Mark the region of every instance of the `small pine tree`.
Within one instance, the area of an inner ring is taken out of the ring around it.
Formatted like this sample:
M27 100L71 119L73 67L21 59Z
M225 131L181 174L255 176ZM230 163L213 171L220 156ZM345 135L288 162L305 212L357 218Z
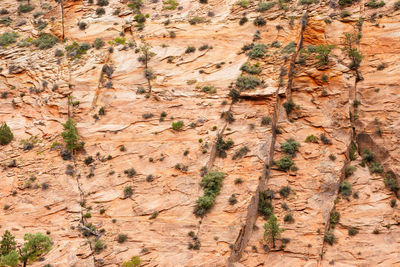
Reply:
M269 219L267 223L264 224L264 230L265 228L264 236L268 241L272 241L273 245L273 248L275 248L275 240L279 237L280 233L284 231L284 229L279 227L276 216L272 214Z
M8 255L8 254L16 249L16 245L15 238L10 232L11 231L6 230L2 237L2 239L0 243L0 255L4 255L2 256Z
M26 266L28 262L31 262L36 260L42 255L46 253L51 250L52 246L50 238L46 235L44 235L40 232L35 234L26 233L24 236L24 240L26 240L26 241L23 247L20 252L20 260L23 264L24 267Z
M122 267L137 267L141 266L142 261L141 260L139 256L135 256L133 257L132 257L130 261L124 262L122 265Z
M68 118L68 119L64 125L63 123L64 131L61 135L64 140L66 144L67 149L71 151L78 149L82 147L82 143L80 142L79 141L79 136L77 131L76 124L71 118Z
M2 123L4 124L0 126L0 145L6 145L10 143L14 137L13 132L12 134L11 130L6 123Z

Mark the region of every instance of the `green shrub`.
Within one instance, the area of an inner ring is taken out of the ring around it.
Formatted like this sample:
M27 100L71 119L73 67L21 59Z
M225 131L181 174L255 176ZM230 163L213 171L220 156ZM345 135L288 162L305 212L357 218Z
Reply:
M333 245L336 241L336 239L332 231L327 231L324 236L324 242L329 243L327 244Z
M178 122L173 122L172 125L172 129L174 130L178 130L182 129L183 125L184 125L183 121L176 121Z
M342 10L340 14L341 18L343 18L351 16L351 13L350 12L346 10Z
M362 157L365 162L372 162L374 158L374 154L368 149L365 149L363 153L363 156Z
M284 197L282 198L287 198L289 195L291 191L291 187L289 186L282 186L279 191L280 196Z
M246 90L253 89L261 84L261 82L256 76L248 75L241 75L237 78L236 82L236 86L241 90Z
M235 194L232 194L230 198L229 197L228 201L230 205L234 205L238 202Z
M196 51L196 48L193 46L188 46L185 51L185 53L192 53Z
M284 157L274 163L278 166L278 168L279 170L286 171L291 167L295 164L294 163L290 156L284 156Z
M348 6L352 5L354 2L358 2L360 0L339 0L338 3L341 7Z
M105 14L106 13L104 8L100 7L96 9L96 15L100 16Z
M133 190L131 186L127 186L125 187L123 193L124 191L124 198L128 198L132 196L133 194Z
M135 256L131 258L132 259L128 261L123 263L122 266L123 267L140 267L142 262L139 256Z
M85 158L84 163L87 165L89 165L94 162L94 160L92 156L89 156Z
M71 118L68 118L68 119L64 125L63 123L63 126L64 130L61 135L64 140L66 144L66 146L69 151L73 151L79 149L83 147L83 143L79 142L79 136L77 131L76 124Z
M243 8L247 8L249 3L249 1L245 0L241 0L235 3Z
M108 0L97 0L97 5L100 6L108 6L109 4Z
M271 1L267 2L263 2L261 0L258 4L258 8L257 6L256 11L261 12L267 11L268 10L275 6L276 2Z
M105 244L102 240L97 240L96 242L95 240L94 247L95 252L100 253L104 248L105 250L106 245Z
M351 196L352 193L351 184L348 182L345 181L341 183L339 189L339 194L340 192L343 196L347 197Z
M31 42L37 47L42 50L51 48L58 42L58 38L55 36L51 34L47 33L40 33L39 37Z
M369 0L368 3L367 3L364 5L370 8L375 9L385 6L385 2L383 1Z
M249 53L249 57L253 59L260 58L264 56L267 50L267 46L263 44L259 43L253 46Z
M87 43L82 43L80 46L77 42L73 42L72 44L65 47L66 51L68 52L68 56L71 58L81 58L82 55L87 53L85 52L90 49L90 45Z
M391 199L390 204L390 205L393 209L396 205L396 199Z
M285 215L284 218L284 222L291 223L295 222L294 221L293 215L290 213L289 213Z
M373 173L383 173L384 169L383 168L379 162L372 162L369 167L370 172Z
M19 4L18 11L18 12L23 13L28 13L32 11L32 9L33 11L35 7L31 5L29 5L21 4L20 6Z
M11 33L6 32L0 35L0 46L5 47L16 42L18 37L18 34L15 32L13 32Z
M282 49L282 53L285 54L290 54L295 52L296 50L295 51L296 47L296 43L292 41L293 42L291 42Z
M259 67L259 63L257 63L253 65L252 65L248 62L247 62L241 66L240 70L244 71L250 74L257 74L261 73L262 69L263 68Z
M117 240L117 242L122 244L123 243L128 239L128 236L125 234L119 234Z
M247 146L245 146L241 148L234 154L235 155L231 158L234 160L242 158L244 156L250 151L248 147Z
M284 107L287 114L288 115L293 111L296 106L291 97L289 100L283 103L283 107Z
M210 172L205 175L202 180L200 185L204 190L204 194L196 201L196 205L193 213L197 216L202 217L210 210L213 205L215 201L216 196L220 193L220 190L222 186L222 182L226 174L222 172L213 171L215 172Z
M13 140L14 136L9 127L6 123L3 123L0 127L0 145L6 145L10 143Z
M348 234L349 236L353 236L357 234L358 234L359 231L355 228L354 227L350 227L348 230Z
M12 20L11 19L9 16L3 16L5 17L1 17L0 20L0 25L10 26L8 25L10 25Z
M281 144L281 149L286 153L292 156L294 156L296 152L297 152L300 145L299 143L292 138L288 139L287 138L287 142Z
M124 170L124 173L130 178L132 178L135 174L136 176L136 172L134 168L129 168L131 169Z
M253 22L254 25L257 26L262 26L266 25L266 20L264 18L260 17L256 17L254 21Z
M330 214L330 224L331 228L335 228L336 224L339 222L340 218L340 213L336 211L332 211Z
M398 2L395 2L394 6L394 10L396 11L400 9L400 1L396 1Z
M316 59L320 60L318 62L319 65L327 65L329 62L329 55L334 47L336 46L334 45L319 45L315 47L315 49L317 54Z
M394 177L394 175L390 173L386 173L384 180L385 186L390 190L396 194L400 187L399 186L396 177Z
M226 158L227 155L226 152L228 150L234 145L234 142L231 140L230 139L226 141L224 140L223 139L221 135L218 135L217 139L216 148L217 152L217 156L221 158Z
M100 38L96 38L94 42L94 46L97 50L98 49L102 48L105 44L105 42Z
M321 140L323 144L329 145L333 143L331 141L324 133L320 135L320 140Z
M310 5L314 3L314 0L300 0L299 4L300 3L302 5Z
M239 25L243 25L248 22L248 18L244 16L239 20Z
M305 142L310 143L318 143L318 137L317 137L313 135L310 135L306 137Z
M179 5L179 3L177 1L173 0L167 0L163 1L163 10L175 10Z
M271 191L267 190L265 191L261 191L259 194L259 202L258 209L259 213L263 215L266 220L273 214L273 207L271 202L272 194L271 196Z
M271 123L272 119L271 118L267 116L263 116L261 119L261 125L264 126L265 126Z
M356 167L354 166L350 166L350 165L346 167L345 172L345 176L346 178L350 176L356 171Z

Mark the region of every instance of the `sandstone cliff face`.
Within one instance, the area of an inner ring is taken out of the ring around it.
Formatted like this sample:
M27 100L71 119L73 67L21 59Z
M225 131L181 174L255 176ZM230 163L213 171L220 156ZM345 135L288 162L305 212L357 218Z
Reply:
M178 9L166 11L164 2L145 0L140 12L149 15L142 30L136 28L135 13L128 6L129 1L109 0L103 16L96 15L96 2L63 0L64 22L61 21L60 5L52 1L30 0L35 9L31 12L18 14L19 2L3 0L0 7L9 10L10 24L0 24L0 33L15 32L19 33L18 42L0 48L0 92L0 121L10 126L15 138L10 144L0 147L0 160L3 166L0 175L0 234L8 228L21 243L25 232L46 232L53 240L53 249L32 266L118 266L137 254L147 266L400 266L399 204L391 206L390 201L398 196L385 186L384 178L387 172L397 179L400 135L398 68L400 53L398 11L394 9L395 1L386 1L385 6L373 9L363 0L341 9L335 0L308 4L281 1L265 12L257 12L258 1L249 1L248 7L241 7L236 0L210 0L204 4L194 0L180 0ZM203 167L227 173L212 210L201 218L193 214L196 201L203 193L201 171ZM258 211L258 196L267 189L270 193L272 207L280 225L284 229L274 247L264 236L264 225L267 221ZM63 160L56 142L64 145L61 133L68 116L75 120L85 150L74 153L71 160ZM246 62L259 65L261 72L255 75L263 82L254 89L242 91L238 101L233 101L229 95ZM42 30L62 39L63 27L66 41L44 50L20 44L27 38L27 44L40 36L39 19L49 24ZM296 168L283 172L273 163L286 155L280 145L292 137L301 145L293 158ZM93 44L98 37L106 43L101 49L91 48L76 59L64 48L74 42ZM351 44L363 57L359 67L351 69L344 33L353 33L357 40ZM148 82L139 49L146 41L154 54L147 64L157 77ZM242 47L252 43L269 45L264 56L252 59ZM217 135L235 142L225 158L216 156ZM362 156L368 148L383 168L383 173L372 173ZM319 65L315 46L333 44L327 64ZM187 248L192 230L201 242L200 250ZM96 227L96 236L82 234L81 228L91 223ZM351 185L351 193L345 197L340 188L344 181ZM171 129L171 123L183 120L184 127L178 131ZM340 221L332 226L330 216L335 211L340 214ZM220 114L228 110L235 120L230 123ZM284 107L291 99L296 107L288 114ZM252 23L259 17L265 18L266 25L256 26ZM100 251L95 250L95 239L107 245ZM243 146L249 149L242 157L233 157ZM289 196L278 193L284 185L291 188ZM203 92L203 86L214 86L216 93ZM131 186L133 195L124 197L124 188ZM119 244L118 234L127 234L128 240ZM335 242L330 246L326 233L335 235ZM318 138L318 142L305 142L310 134ZM87 166L83 160L91 155L95 160ZM130 178L125 171L131 168L137 172ZM29 150L23 147L26 141L35 145ZM355 173L348 175L349 166L356 166ZM57 58L55 50L62 50L65 55ZM190 45L197 49L192 53L185 52ZM238 25L243 16L249 19L247 23ZM43 10L43 14L34 19L33 13ZM295 221L283 220L290 213ZM231 206L232 193L238 202ZM105 115L98 115L100 107L105 109ZM349 236L350 227L359 232ZM82 22L87 24L84 30L77 26ZM349 16L341 14L343 9L349 11Z

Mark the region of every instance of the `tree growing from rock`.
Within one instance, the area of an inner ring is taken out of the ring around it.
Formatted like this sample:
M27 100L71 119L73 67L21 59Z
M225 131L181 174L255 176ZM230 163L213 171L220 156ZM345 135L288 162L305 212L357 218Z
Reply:
M264 236L268 241L272 242L273 246L274 249L275 247L275 242L278 237L279 239L280 233L284 231L284 229L279 227L280 226L277 222L277 220L276 216L272 214L269 219L267 223L264 224L264 230L265 228Z
M10 128L9 127L6 123L3 123L0 127L0 145L6 145L10 143L14 137L13 133L12 133Z
M64 131L61 135L65 142L68 150L73 151L82 148L83 145L82 142L79 142L79 136L77 131L76 124L71 118L68 118L68 119L64 125L63 123Z

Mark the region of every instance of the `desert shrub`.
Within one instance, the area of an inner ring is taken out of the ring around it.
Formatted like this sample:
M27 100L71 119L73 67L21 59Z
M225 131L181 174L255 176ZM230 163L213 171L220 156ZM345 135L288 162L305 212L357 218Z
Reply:
M276 3L277 2L272 1L264 2L260 1L258 4L258 8L257 6L256 11L261 12L267 11L268 10L274 7Z
M248 18L244 16L239 20L239 25L243 25L248 22Z
M0 127L0 145L6 145L10 143L13 140L14 136L9 127L6 123L3 123Z
M6 32L0 35L0 46L4 47L14 43L17 41L18 35L16 32L13 32L11 33Z
M40 33L39 37L31 42L37 47L42 50L51 48L58 42L58 38L55 36L51 34L47 33Z
M234 154L235 155L231 158L234 160L242 158L244 156L250 151L248 147L247 146L245 146L241 148Z
M0 20L0 25L10 26L8 25L10 25L12 20L11 19L9 16L3 16L5 17L1 17Z
M18 11L18 12L23 13L28 13L32 11L32 9L33 11L35 7L31 5L26 4L25 6L25 4L21 4L20 6L19 4Z
M210 210L213 205L215 201L216 196L220 193L220 190L222 186L222 182L226 174L222 172L213 171L215 172L210 172L205 175L202 180L200 185L204 190L204 194L196 201L196 205L193 213L197 216L202 217Z
M97 5L100 6L108 6L109 4L108 0L97 0Z
M348 234L349 236L353 236L357 234L358 234L359 231L355 228L354 227L350 227L348 230Z
M257 44L255 44L251 49L249 53L249 57L253 59L260 58L264 56L267 50L267 46L263 44L259 43Z
M249 4L249 1L245 0L242 0L238 1L235 3L243 8L247 8Z
M330 224L331 228L335 228L336 224L339 222L340 218L340 213L336 211L332 211L330 214Z
M300 0L299 4L300 3L302 5L310 5L314 3L314 0Z
M54 55L56 56L54 57L60 57L64 56L64 52L62 50L58 49L56 50Z
M96 15L100 16L105 14L106 13L104 8L100 7L96 9Z
M389 173L386 173L384 180L385 186L390 190L396 194L400 187L399 186L396 177L394 177L394 175L388 172Z
M290 54L295 52L296 47L296 43L292 41L293 42L291 42L283 48L281 52L284 54Z
M400 9L400 1L396 1L398 2L395 2L394 6L394 10L396 11Z
M340 14L341 18L343 18L351 16L351 13L350 12L346 10L342 10Z
M333 245L336 241L336 239L332 231L327 231L324 236L324 242L329 243L327 244Z
M232 194L228 200L228 201L230 205L234 205L238 202L235 194Z
M89 165L94 162L94 160L92 156L89 156L85 158L84 163L87 165Z
M131 169L124 170L124 173L130 178L132 178L135 174L136 176L136 172L134 168L129 168Z
M295 222L294 221L293 215L290 213L289 213L285 215L284 218L284 222L291 223Z
M135 256L131 258L132 259L128 261L123 263L122 266L123 267L140 267L142 262L139 256Z
M126 186L123 191L124 195L124 198L128 198L132 196L133 194L133 190L131 186Z
M294 110L296 106L291 97L289 100L283 103L283 107L284 107L287 114L288 115Z
M248 75L241 75L237 78L236 82L236 86L241 90L246 90L253 89L261 84L261 81L256 76Z
M188 46L185 51L185 53L192 53L196 51L196 48L193 46Z
M317 137L313 135L310 135L306 137L305 142L310 143L318 143L318 137Z
M170 38L175 38L176 37L176 33L172 31L170 32L169 33Z
M177 1L173 0L167 0L163 1L163 10L175 10L179 5L179 3Z
M374 158L374 154L368 149L365 149L363 153L363 156L362 157L365 162L372 162Z
M274 163L278 166L278 168L279 170L286 171L291 167L295 164L294 163L290 156L284 156L284 157Z
M351 196L352 192L351 185L349 182L345 181L341 183L339 189L339 194L340 192L343 196L347 197Z
M0 15L4 15L9 14L9 11L7 9L3 8L0 10Z
M273 214L273 207L271 201L272 195L269 190L265 190L267 191L261 191L259 195L259 204L258 209L259 213L263 215L266 220Z
M318 62L319 65L327 65L329 62L329 55L332 50L335 46L336 45L319 45L315 47L315 51L317 54L316 59L320 60Z
M202 89L202 91L210 94L215 94L216 92L216 88L213 86L212 86L206 85L208 86L204 86Z
M235 119L232 112L230 111L225 111L221 113L221 118L224 118L228 123L232 123L236 120Z
M224 140L223 139L221 135L218 135L217 140L216 146L217 152L217 156L221 158L226 158L227 155L226 152L228 150L234 145L234 142L231 140L230 139L226 141Z
M80 22L79 21L78 26L80 30L85 30L87 27L87 23L85 22Z
M90 44L86 43L82 43L80 46L77 42L73 42L72 44L65 47L66 51L68 52L68 56L71 58L81 58L81 56L87 52L90 48Z
M291 191L291 187L289 186L282 186L279 191L279 193L283 198L287 198L289 195Z
M391 199L390 204L390 205L393 209L396 205L396 199Z
M271 123L272 119L271 118L267 116L263 116L261 120L261 125L264 126L265 126Z
M95 240L94 247L95 252L99 253L104 249L105 249L106 246L105 243L101 240L100 239L96 241Z
M354 166L350 166L350 165L346 167L345 170L345 176L346 178L350 176L356 171L356 167Z
M189 20L189 23L192 25L194 25L205 22L205 19L197 16L194 17Z
M321 143L328 145L333 143L331 141L324 133L320 135L320 140L323 142Z
M250 64L252 63L247 62L241 66L240 70L244 71L250 74L257 74L261 73L262 69L263 68L259 67L259 63L257 63L253 65Z
M286 153L292 156L295 156L296 151L297 152L300 145L299 143L292 138L288 139L287 138L287 142L281 144L281 149Z
M369 166L369 169L371 173L383 173L383 169L384 170L380 163L375 161L376 162L372 162Z
M178 130L182 129L183 125L184 125L183 121L176 121L178 122L173 122L172 125L172 129L174 130Z
M125 234L119 234L117 238L117 242L120 243L124 243L128 238L129 237Z
M383 1L369 0L368 3L367 3L364 5L370 8L375 9L385 6L385 2Z
M266 25L266 20L264 18L260 17L256 17L254 21L253 22L254 25L257 26L262 26Z

